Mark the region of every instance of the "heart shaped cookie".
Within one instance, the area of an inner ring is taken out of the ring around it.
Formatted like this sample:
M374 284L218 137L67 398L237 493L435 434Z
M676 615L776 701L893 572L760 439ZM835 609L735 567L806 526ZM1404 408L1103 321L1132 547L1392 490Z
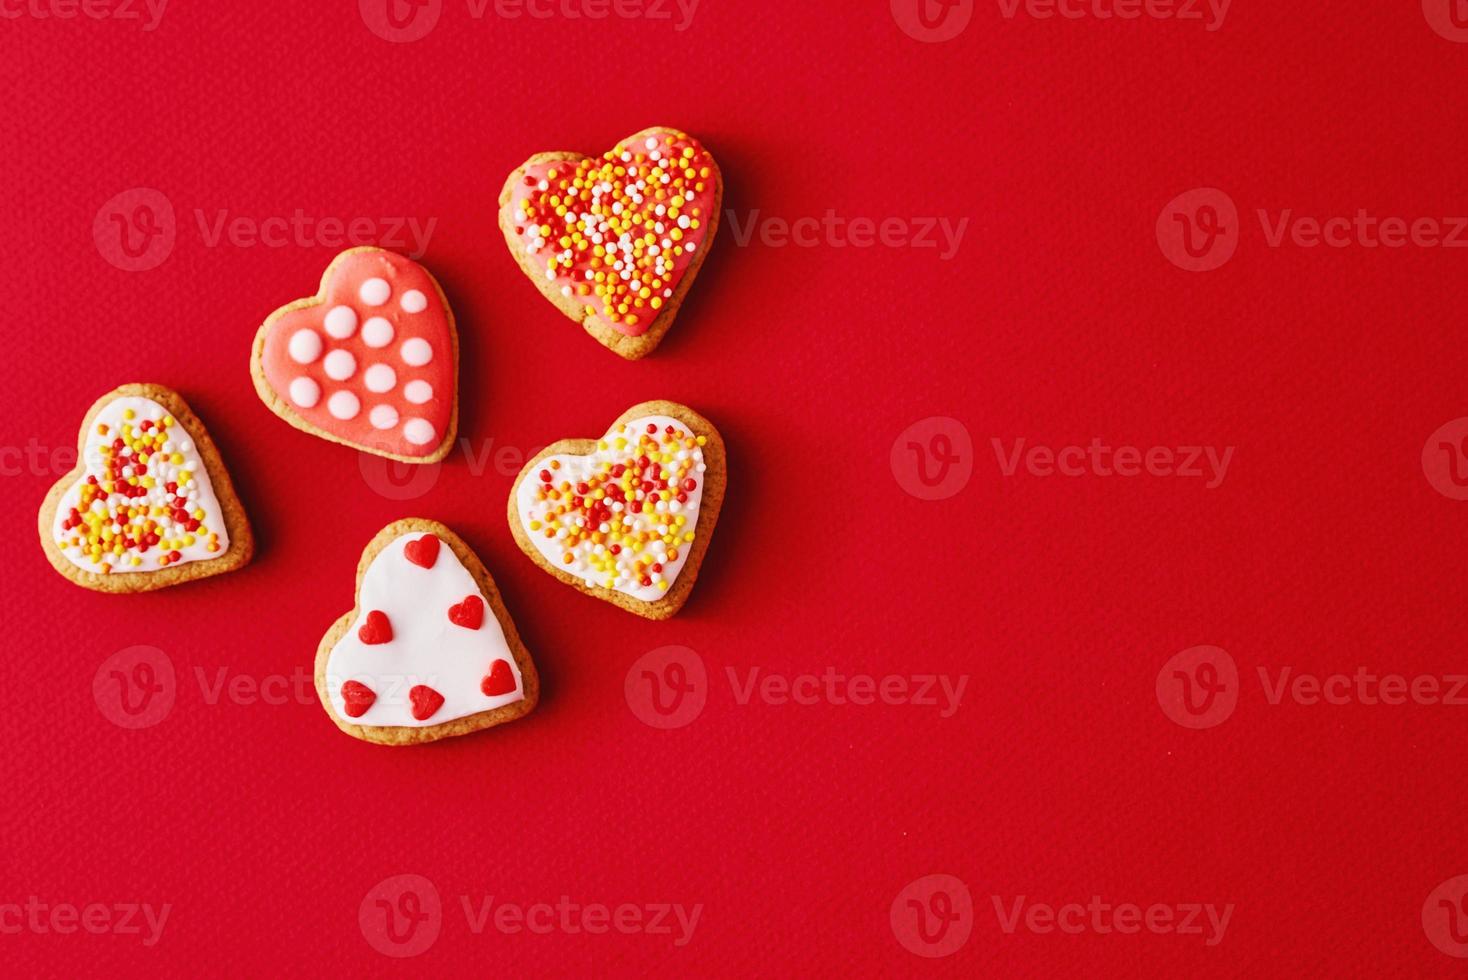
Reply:
M407 745L465 734L516 719L532 711L539 697L538 675L495 586L494 580L468 546L443 524L421 519L402 519L382 529L367 546L358 565L355 608L334 624L320 642L315 661L315 686L323 706L336 725L353 737L380 744Z
M249 562L254 546L251 528L216 447L202 423L175 391L153 384L127 384L102 397L89 410L80 428L78 467L51 488L38 514L40 537L49 561L60 574L81 586L98 591L128 593L147 591L231 571Z
M270 314L256 335L250 364L258 395L272 411L298 429L364 451L406 462L437 462L449 453L456 435L458 342L452 313L438 283L421 265L401 255L373 247L359 247L340 253L327 268L316 296L292 302Z
M723 441L710 422L686 406L667 401L650 401L635 406L622 415L601 439L569 439L552 444L530 461L520 473L509 499L508 520L516 542L529 557L560 580L646 618L660 620L673 616L686 600L696 578L716 522L726 486L726 456Z
M719 167L695 138L672 128L655 127L633 135L598 158L568 152L538 153L510 175L501 192L499 224L514 258L547 299L601 343L628 360L643 357L658 345L697 275L718 228L723 189Z

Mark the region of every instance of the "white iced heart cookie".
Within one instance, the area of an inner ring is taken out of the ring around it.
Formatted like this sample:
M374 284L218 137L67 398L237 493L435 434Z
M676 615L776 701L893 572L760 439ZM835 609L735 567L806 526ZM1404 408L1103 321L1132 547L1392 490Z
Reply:
M599 439L563 440L547 448L525 466L510 497L508 519L518 545L533 561L563 581L647 618L664 619L679 611L695 581L721 505L727 478L723 441L711 423L683 404L655 400L631 408Z
M470 549L443 524L419 519L404 519L387 526L368 545L359 564L356 607L329 630L318 648L315 673L318 695L331 718L343 731L366 741L398 745L425 742L471 732L516 719L532 710L538 698L538 676L490 575Z
M119 387L93 404L81 427L77 469L53 486L41 509L38 526L48 559L60 574L84 587L107 592L147 591L229 571L248 563L254 548L249 524L215 446L199 419L177 393L156 384L132 384Z

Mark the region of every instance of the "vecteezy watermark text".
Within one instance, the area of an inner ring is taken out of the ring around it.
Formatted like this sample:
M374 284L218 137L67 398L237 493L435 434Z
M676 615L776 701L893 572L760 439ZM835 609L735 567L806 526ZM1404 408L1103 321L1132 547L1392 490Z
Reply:
M756 699L769 706L799 705L867 706L879 703L891 706L937 707L941 718L948 718L957 712L969 679L968 674L953 678L946 674L890 674L879 676L859 673L848 675L828 666L821 674L808 673L791 676L777 673L764 673L760 667L749 668L742 679L734 667L726 667L727 677L736 703L743 706Z
M675 32L684 32L691 27L701 0L463 0L463 11L471 21L478 22L492 17L500 21L551 20L600 22L611 18L671 24ZM434 32L448 4L443 0L358 0L359 14L365 26L380 38L393 43L412 43Z
M121 902L115 903L92 902L80 905L68 902L47 902L32 894L23 902L0 902L0 934L68 935L83 932L93 935L137 936L145 947L155 947L160 940L173 907L171 903L162 904Z
M527 904L501 901L497 903L494 896L486 896L473 900L466 894L459 899L470 932L478 936L488 929L504 935L514 935L522 932L539 935L559 934L572 935L582 933L598 935L614 932L624 935L668 936L675 947L685 947L692 939L703 911L702 902L686 907L681 903L623 903L612 905L597 902L579 903L562 894L555 903L539 902Z
M1086 903L1072 902L1057 905L1030 901L1023 895L1008 899L991 894L991 901L1002 932L1010 936L1021 929L1037 935L1061 934L1070 935L1134 935L1144 932L1151 934L1202 938L1205 946L1213 947L1222 942L1235 909L1233 902L1220 906L1213 903L1154 903L1143 905L1127 902L1112 903L1095 894Z
M266 216L232 215L228 209L218 209L209 215L202 209L194 209L194 215L200 237L207 248L218 248L222 243L238 248L249 248L261 245L268 248L315 247L339 248L374 244L386 248L404 250L409 257L416 259L424 255L439 221L435 216L424 221L412 216L359 217L348 218L308 215L302 208L295 208L290 214Z
M1056 447L1041 444L1029 445L1027 439L1020 437L1007 446L1002 439L992 438L991 443L1001 474L1012 478L1022 467L1029 475L1042 478L1056 476L1077 478L1089 476L1135 478L1143 475L1162 478L1206 479L1205 489L1215 489L1223 483L1235 451L1235 447L1193 446L1110 446L1097 436L1086 445L1068 445Z
M80 18L96 21L111 21L141 24L141 32L151 32L157 29L165 13L169 0L0 0L0 19L17 20L24 18L41 21L50 20L74 20Z
M1360 249L1364 250L1447 249L1468 248L1468 215L1389 215L1360 206L1352 213L1300 214L1292 206L1277 209L1257 208L1254 213L1263 243L1270 250L1297 249L1307 251ZM1213 271L1230 261L1242 244L1248 228L1231 196L1216 188L1202 187L1183 193L1164 206L1156 225L1157 242L1165 257L1180 268L1194 272Z
M489 895L459 894L457 903L469 933L478 937L490 932L503 936L532 935L643 935L663 939L675 947L685 947L692 941L704 909L703 903L689 904L666 902L581 902L563 894L555 901L515 902ZM418 874L398 874L380 881L369 890L359 904L358 921L363 938L380 953L397 959L419 956L434 945L446 925L445 904L434 882Z
M1146 19L1159 21L1202 22L1206 32L1215 32L1222 28L1233 0L996 0L1002 16L1007 20L1013 20L1021 14L1037 20L1063 19L1068 20L1122 21Z
M735 706L746 707L755 704L776 708L827 705L837 707L878 705L936 709L939 717L947 720L959 710L971 676L964 674L895 673L880 675L843 671L832 665L818 672L784 674L753 667L742 670L726 666L725 674ZM660 729L682 728L696 719L704 709L710 693L710 675L700 654L684 646L666 646L645 653L630 666L624 681L624 696L633 715L649 726Z
M191 215L199 241L206 248L332 248L372 245L398 250L417 260L425 254L439 221L437 217L395 216L348 216L314 215L299 207L264 216L237 214L226 208L194 208ZM93 219L93 240L100 255L115 267L132 273L153 270L169 258L178 240L181 222L169 197L156 189L137 187L116 194L100 207Z
M937 250L940 261L948 261L958 255L970 218L888 216L883 218L841 216L833 209L827 209L822 217L808 216L792 218L764 215L760 209L752 209L743 219L730 208L725 213L735 244L742 249L757 237L759 244L768 248L871 248Z
M1259 665L1254 672L1266 705L1277 708L1287 703L1306 708L1358 706L1367 707L1468 707L1468 674L1450 673L1403 674L1360 665L1348 670L1323 673L1297 670L1292 664L1275 667ZM1163 666L1156 678L1157 700L1165 715L1184 728L1205 729L1219 726L1233 714L1244 689L1235 659L1226 651L1216 646L1197 646L1174 655Z

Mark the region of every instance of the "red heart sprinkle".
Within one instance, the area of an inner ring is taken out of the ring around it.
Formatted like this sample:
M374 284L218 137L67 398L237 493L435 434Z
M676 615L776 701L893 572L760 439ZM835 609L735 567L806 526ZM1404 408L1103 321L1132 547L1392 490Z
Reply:
M386 614L378 610L373 610L368 613L365 624L358 631L359 638L364 644L373 645L390 642L393 638L393 630Z
M436 536L426 535L418 539L408 542L405 548L405 555L408 560L424 568L432 568L436 562L440 548L440 541Z
M481 690L487 696L493 697L511 693L516 689L516 683L508 661L500 659L493 664L489 674L484 678L481 684Z
M448 611L448 618L455 624L470 630L477 630L482 626L484 615L484 603L478 595L470 595L460 602L451 606Z
M444 702L444 697L432 688L425 685L416 685L409 690L413 717L417 720L426 720L439 710Z
M347 716L354 718L361 717L372 705L376 699L376 694L366 685L354 680L344 682L341 692L344 702L344 709Z

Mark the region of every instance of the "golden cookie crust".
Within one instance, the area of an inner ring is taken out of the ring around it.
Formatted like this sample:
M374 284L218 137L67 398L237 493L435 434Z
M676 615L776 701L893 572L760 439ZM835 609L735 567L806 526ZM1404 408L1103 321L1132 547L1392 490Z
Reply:
M530 167L545 163L565 162L576 163L589 157L568 150L535 154L508 177L499 196L500 227L512 255L521 269L541 293L569 318L578 323L597 341L628 360L641 359L656 348L670 327L713 244L722 215L723 181L717 162L710 157L715 192L711 218L703 247L698 250L673 295L643 334L633 337L615 330L589 308L564 296L546 280L544 261L533 258L526 250L504 210L513 190ZM639 142L656 133L683 133L677 127L651 127L618 141L617 146Z
M199 418L176 391L160 385L148 383L128 383L101 397L90 407L78 431L78 466L51 487L40 508L38 520L40 539L49 562L59 574L78 585L91 590L110 593L138 593L159 589L236 570L251 561L255 549L252 530L216 444ZM208 473L230 541L229 547L218 557L145 571L101 574L87 571L70 562L52 538L57 509L68 490L86 475L85 447L95 419L108 404L120 397L143 397L160 404L189 435Z
M380 530L363 551L358 565L352 610L337 620L322 638L315 657L314 676L317 694L328 716L345 733L361 740L377 744L398 746L425 743L475 732L518 719L531 712L538 702L540 690L538 675L531 657L520 636L491 575L475 553L451 529L436 521L418 518L405 518L393 522ZM363 578L378 553L404 534L433 534L456 555L475 580L500 626L522 678L524 698L520 701L439 724L422 727L400 726L362 726L342 717L335 711L327 687L327 663L330 652L360 614L360 591Z
M508 522L516 543L535 564L567 584L637 615L654 620L665 620L676 614L685 603L696 580L711 539L727 486L727 461L725 444L712 423L687 406L667 400L652 400L632 406L608 427L607 432L637 418L657 415L671 417L683 423L695 435L706 436L706 443L702 448L705 462L704 485L693 545L687 561L667 593L656 601L646 601L603 586L587 586L582 579L549 561L539 552L521 521L518 509L518 490L522 482L532 477L544 459L557 455L588 455L596 450L598 438L561 440L545 448L524 466L512 486L508 503Z
M365 252L390 252L374 246L359 246L344 250L336 255L323 273L317 294L293 301L273 311L255 333L250 362L251 374L258 397L276 415L297 429L325 440L368 453L407 463L422 464L441 462L452 449L456 438L459 413L459 341L454 313L436 277L420 263L437 293L448 323L455 377L454 398L449 422L443 439L431 455L410 456L389 452L377 447L342 439L315 425L295 411L287 400L268 383L263 366L263 355L267 337L275 321L296 310L325 304L328 285L338 265L354 254Z

